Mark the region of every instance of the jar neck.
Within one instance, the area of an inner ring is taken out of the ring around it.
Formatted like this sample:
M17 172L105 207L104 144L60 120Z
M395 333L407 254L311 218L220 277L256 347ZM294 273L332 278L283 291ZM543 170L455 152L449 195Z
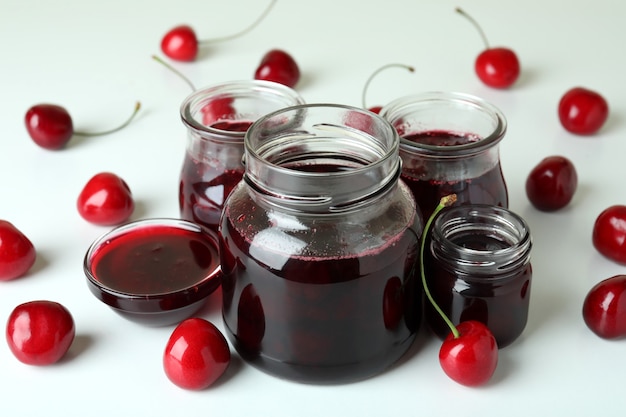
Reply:
M263 115L281 108L304 103L300 95L294 90L281 84L262 80L246 80L242 81L232 81L214 85L194 91L183 102L180 109L180 113L183 124L188 128L190 147L194 142L209 141L220 144L231 144L242 146L246 131L253 122Z
M430 248L435 261L447 269L463 276L467 279L478 278L483 279L487 278L495 280L505 278L522 270L530 261L532 242L529 227L523 218L507 209L488 205L461 205L442 210L433 223Z
M487 150L496 146L503 138L506 132L507 125L505 117L499 109L482 99L471 95L452 92L428 92L399 98L384 106L380 114L392 124L401 137L400 144L401 151L407 154L424 156L433 159L458 159L482 154Z
M401 163L398 153L399 137L390 124L376 114L354 107L326 104L294 106L272 113L255 122L246 134L244 159L245 171L244 179L250 188L261 198L270 204L288 210L316 213L344 212L368 205L396 187L401 171Z

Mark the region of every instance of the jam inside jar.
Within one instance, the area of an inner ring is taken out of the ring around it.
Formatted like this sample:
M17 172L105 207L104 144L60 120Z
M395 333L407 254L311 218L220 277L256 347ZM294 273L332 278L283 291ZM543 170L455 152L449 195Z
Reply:
M499 348L509 345L521 335L527 322L532 274L530 255L532 244L529 228L524 219L507 209L486 205L465 205L444 209L434 220L431 233L427 241L424 265L427 284L433 298L441 309L455 325L468 320L477 320L487 325L495 336ZM449 332L449 327L431 305L427 304L425 308L425 319L433 331L443 340Z
M308 383L333 384L366 378L382 371L400 358L411 345L421 321L421 300L416 262L422 222L409 189L399 179L401 166L398 154L398 137L391 125L377 115L356 108L331 105L294 106L266 116L253 125L246 136L245 178L227 198L220 228L220 258L224 276L222 281L223 313L226 333L242 358L265 372L287 379Z
M392 123L401 137L400 154L403 161L402 178L412 191L424 219L428 218L443 196L456 193L458 203L485 204L508 208L508 192L500 164L499 143L504 137L506 130L506 121L500 110L480 98L466 94L447 92L431 92L399 98L384 106L380 114Z
M243 151L243 142L245 133L252 123L264 114L286 107L303 103L302 98L293 90L280 84L267 81L252 80L228 82L197 90L185 99L180 110L182 120L188 130L186 151L180 176L179 195L180 215L182 219L195 222L216 231L222 211L224 201L237 183L242 179L244 168L241 162Z

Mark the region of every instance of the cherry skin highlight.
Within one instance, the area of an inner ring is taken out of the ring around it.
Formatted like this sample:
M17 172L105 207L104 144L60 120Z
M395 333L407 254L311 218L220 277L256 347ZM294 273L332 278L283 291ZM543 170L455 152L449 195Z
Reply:
M503 47L490 47L486 37L481 27L473 18L460 8L456 8L456 12L467 18L476 28L479 32L485 45L485 50L479 54L475 61L474 69L477 75L482 82L488 86L494 88L507 88L514 84L518 78L520 73L520 63L518 58L514 51L509 48Z
M608 104L604 97L598 93L589 89L581 87L577 87L571 89L564 94L561 99L558 106L558 113L559 119L563 127L569 132L580 135L591 135L599 131L608 118L609 110Z
M592 234L592 241L595 248L604 256L620 264L626 265L626 205L613 205L601 212L594 223Z
M273 81L293 88L300 79L300 70L296 62L292 56L283 50L273 49L268 52L262 57L261 61L254 74L254 79L259 80Z
M27 273L35 262L36 258L36 251L31 241L18 229L11 223L4 220L0 220L0 281L8 281L22 276Z
M77 202L77 208L80 215L86 220L91 223L99 225L118 225L129 219L134 210L134 201L129 187L125 181L114 173L104 172L95 175L87 182L79 195Z
M576 169L570 160L561 156L551 156L545 158L534 167L527 178L525 187L527 196L532 205L542 211L556 211L568 205L572 199L577 188L578 180Z
M495 371L498 361L498 348L495 338L489 329L481 322L471 320L463 322L456 326L459 333L457 338L451 332L442 343L439 353L439 360L442 368L449 377L458 383L467 386L473 387L482 385L489 381Z
M174 384L184 389L195 390L205 389L214 383L226 370L230 362L231 356L229 347L225 338L216 326L206 320L199 318L191 318L183 321L174 330L167 343L163 357L163 364L166 375Z
M601 338L610 339L616 339L626 336L626 275L615 275L596 284L588 293L584 301L582 312L584 321L588 328Z
M58 362L68 351L74 339L75 333L74 321L69 311L62 305L56 302L44 300L39 300L20 304L10 314L6 328L6 338L10 349L17 359L26 364L43 366Z

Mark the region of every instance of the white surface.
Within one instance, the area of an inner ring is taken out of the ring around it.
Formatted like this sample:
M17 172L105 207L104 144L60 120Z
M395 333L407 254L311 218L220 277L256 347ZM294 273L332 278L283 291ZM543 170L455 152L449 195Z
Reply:
M235 359L224 379L210 390L187 392L171 384L162 370L161 355L172 328L144 328L120 318L89 294L82 271L82 259L90 242L107 229L85 223L74 206L82 185L98 171L113 171L128 181L138 205L134 218L178 215L177 191L186 133L178 114L179 105L190 91L187 85L151 59L167 29L184 22L193 26L202 39L232 34L256 18L267 2L246 0L186 2L163 1L0 0L0 33L2 57L0 77L0 218L9 220L31 238L38 251L38 261L28 276L0 285L0 322L20 302L43 298L63 302L76 320L77 337L66 359L54 366L40 368L23 365L13 357L4 341L0 342L0 415L202 415L343 416L396 415L528 416L562 411L569 416L624 416L625 341L603 341L583 325L581 303L591 285L626 269L600 256L591 245L591 229L598 212L612 204L625 204L626 98L624 42L626 3L617 0L567 1L392 0L386 1L279 0L264 22L243 38L212 46L195 64L174 64L198 86L251 77L263 53L276 46L290 51L300 65L304 76L297 88L308 103L324 101L360 105L361 89L368 76L380 66L394 61L416 66L415 75L391 68L372 84L368 105L381 104L400 95L431 90L455 90L478 95L498 105L509 119L509 131L501 146L502 163L510 194L510 207L528 220L535 240L533 255L534 272L529 322L520 340L500 352L500 363L491 384L479 389L464 388L445 377L436 359L440 342L423 331L411 352L393 369L368 381L332 387L302 385L275 379ZM79 130L102 130L118 123L128 115L137 99L144 105L140 117L122 133L91 139L74 138L66 149L54 153L37 147L26 134L23 118L28 107L39 102L55 102L68 108ZM541 158L557 153L571 158L579 171L579 188L571 206L549 215L532 209L524 193L525 175ZM598 90L609 100L611 119L597 136L583 139L564 132L555 112L561 94L577 84ZM482 48L481 39L469 22L453 11L461 5L481 23L493 46L503 45L515 49L522 63L522 76L512 90L496 91L482 85L473 73L473 61ZM201 314L221 325L218 295Z

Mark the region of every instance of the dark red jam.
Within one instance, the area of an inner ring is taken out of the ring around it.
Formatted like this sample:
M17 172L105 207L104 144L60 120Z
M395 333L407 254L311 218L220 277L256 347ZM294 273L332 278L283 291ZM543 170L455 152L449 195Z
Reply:
M477 320L487 325L495 336L499 348L507 346L519 337L526 325L529 305L532 268L530 263L523 264L519 268L504 275L468 275L452 268L448 263L435 259L428 250L425 259L425 270L428 288L441 309L455 325L468 320ZM495 237L482 234L471 234L467 233L451 239L452 243L470 249L481 251L494 251L508 247L510 245ZM442 339L450 333L450 329L430 303L426 303L424 315L427 322L433 331Z
M337 383L364 378L383 371L403 354L413 340L421 319L421 298L415 269L416 251L407 251L407 247L415 247L419 236L409 229L395 236L389 236L386 244L377 249L354 256L336 257L293 256L270 249L259 243L252 243L233 225L242 219L230 219L227 207L220 235L220 244L223 278L223 313L227 334L242 357L254 365L272 374L301 382ZM310 239L323 242L336 240L333 225L321 223ZM250 216L256 215L250 206Z
M91 269L95 279L105 287L123 293L149 296L176 292L196 286L215 270L218 257L217 248L201 234L188 230L156 225L136 229L129 233L123 233L103 243L93 255ZM170 300L175 305L177 300ZM186 297L183 293L179 297Z
M423 164L415 160L404 164L402 178L411 190L421 211L425 223L436 207L442 197L452 194L456 194L458 204L468 203L477 204L487 204L504 207L508 207L508 193L499 161L481 175L477 177L451 181L445 179L446 173L446 163L442 162L438 167L436 162L425 161ZM442 131L434 131L409 134L403 137L410 141L427 145L448 146L462 145L476 141L475 137Z
M181 174L179 189L179 202L181 218L195 222L216 231L222 211L224 202L234 187L243 177L244 169L241 165L236 169L225 169L224 164L217 155L206 155L201 161L187 154L184 161ZM222 130L233 132L245 132L253 122L236 120L215 122L211 127Z

